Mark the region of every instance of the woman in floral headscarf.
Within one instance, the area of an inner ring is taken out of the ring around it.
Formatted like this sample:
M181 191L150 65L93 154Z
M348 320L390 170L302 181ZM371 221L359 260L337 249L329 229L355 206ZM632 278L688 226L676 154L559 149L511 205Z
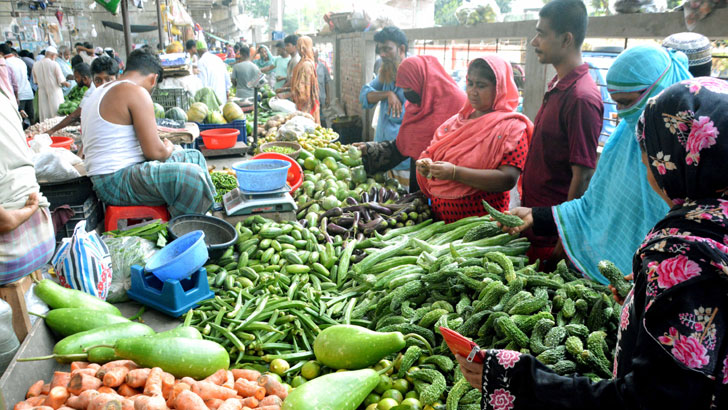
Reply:
M483 364L468 363L463 357L457 356L464 375L473 386L482 390L482 409L728 409L728 219L728 92L728 82L702 77L673 85L648 103L637 132L649 183L672 209L650 232L634 257L634 288L627 297L622 310L612 379L593 383L587 377L560 376L531 356L508 350L486 350Z
M312 115L316 123L320 123L320 118L319 114L320 110L318 81L316 74L316 65L314 56L313 43L311 38L307 36L301 36L297 42L297 48L301 59L293 69L291 81L291 96L298 110Z

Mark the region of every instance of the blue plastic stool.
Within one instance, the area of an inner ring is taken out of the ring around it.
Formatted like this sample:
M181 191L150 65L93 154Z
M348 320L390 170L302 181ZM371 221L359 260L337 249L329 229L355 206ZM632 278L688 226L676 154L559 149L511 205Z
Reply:
M135 264L131 268L131 287L126 294L132 299L136 301L173 317L178 317L192 308L197 307L202 300L213 298L214 294L209 287L206 269L201 268L190 276L181 280L169 279L163 282L151 273L145 272L144 267Z

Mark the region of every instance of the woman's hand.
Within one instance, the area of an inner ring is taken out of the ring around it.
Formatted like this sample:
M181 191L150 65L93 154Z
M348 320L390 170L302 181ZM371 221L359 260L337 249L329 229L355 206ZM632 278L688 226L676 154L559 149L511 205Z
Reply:
M367 153L367 147L366 143L362 142L357 142L352 144L355 148L359 149L362 155L366 155Z
M455 165L448 162L438 161L432 163L429 168L430 174L432 178L443 180L453 180L455 172Z
M24 223L38 210L39 204L39 198L37 193L31 193L28 198L25 204L22 208L15 210L7 210L1 207L0 208L0 233L6 233L14 230Z
M466 380L470 383L472 387L482 392L482 382L483 364L474 362L467 362L466 358L460 355L456 355L456 358L460 365L460 368Z
M423 158L416 161L416 171L421 175L426 178L430 178L431 177L430 172L430 167L433 162L430 158Z
M390 91L387 98L389 108L389 112L390 116L397 118L401 116L402 112L402 104L398 97L396 93Z
M532 227L534 222L533 223L533 219L532 208L520 207L516 207L507 212L510 214L515 215L519 217L524 221L523 225L516 227L506 227L499 224L504 232L512 235L516 235Z
M625 300L625 299L620 296L616 289L610 284L608 287L612 293L613 295L614 300L621 305L623 305ZM628 281L633 281L634 277L635 276L631 273L623 277Z

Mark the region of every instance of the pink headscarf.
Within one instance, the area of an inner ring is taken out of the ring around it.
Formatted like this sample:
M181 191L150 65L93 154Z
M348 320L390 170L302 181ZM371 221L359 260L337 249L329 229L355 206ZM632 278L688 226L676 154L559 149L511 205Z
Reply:
M403 60L397 70L396 87L413 89L422 99L419 105L405 102L405 114L396 139L397 148L402 155L417 159L425 148L429 145L436 130L441 124L457 112L466 100L465 93L459 89L454 81L448 74L436 58L432 56L414 56Z
M468 118L475 111L469 102L465 103L459 113L448 120L438 128L430 145L419 158L430 158L434 161L443 161L459 166L476 169L494 169L498 167L505 154L514 150L525 132L529 141L533 131L533 124L527 117L516 112L518 106L519 94L513 78L511 64L496 55L491 54L481 58L490 66L496 76L496 94L492 112L475 119ZM418 174L417 179L422 191L430 197L453 199L465 197L478 193L478 189L450 180L428 179Z

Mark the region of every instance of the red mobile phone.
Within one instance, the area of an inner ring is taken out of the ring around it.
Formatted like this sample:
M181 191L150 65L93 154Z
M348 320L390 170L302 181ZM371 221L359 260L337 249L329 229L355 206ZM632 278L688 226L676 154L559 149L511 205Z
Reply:
M455 355L466 357L467 361L470 362L483 363L484 357L485 356L484 351L481 350L477 344L458 333L450 329L444 327L440 327L440 331L450 350Z

